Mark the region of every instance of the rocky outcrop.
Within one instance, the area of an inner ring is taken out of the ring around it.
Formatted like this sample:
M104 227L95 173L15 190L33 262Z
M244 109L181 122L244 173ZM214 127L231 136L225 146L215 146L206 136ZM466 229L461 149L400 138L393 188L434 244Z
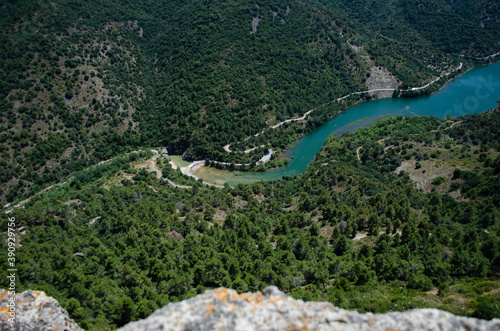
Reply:
M166 234L166 238L168 239L172 239L176 240L180 242L183 242L184 240L183 236L177 232L175 231L171 231Z
M46 295L44 291L26 291L15 295L15 314L14 323L10 322L8 318L12 318L9 314L9 304L11 296L4 289L0 289L0 330L33 331L78 331L82 330L73 320L68 317L67 311L63 309L55 299Z
M346 330L483 330L500 330L500 320L487 321L456 316L452 314L435 309L419 309L401 313L396 312L392 313L375 315L370 313L362 314L337 308L329 303L321 302L304 302L287 296L272 285L261 292L253 293L239 294L235 291L223 288L208 291L191 299L176 303L172 303L157 311L144 320L130 323L119 330L124 331L131 331L148 330L152 331L167 330Z
M387 71L383 68L374 66L370 68L370 77L367 78L366 83L368 90L384 89L397 89L399 84L394 77ZM387 98L392 96L393 92L392 90L387 91L377 91L369 93L376 99L381 98Z
M172 303L158 310L146 319L128 324L119 330L123 331L212 330L347 330L351 331L362 330L413 330L466 330L471 331L475 330L496 331L500 330L500 318L490 321L461 317L435 309L419 309L400 313L398 312L376 315L369 313L365 314L341 309L325 302L305 302L291 298L273 286L269 286L261 292L240 294L233 290L222 288L207 291L203 294L177 303ZM7 322L8 300L5 290L0 290L0 330L33 331L67 331L82 330L69 316L56 300L39 291L27 291L16 295L16 325Z

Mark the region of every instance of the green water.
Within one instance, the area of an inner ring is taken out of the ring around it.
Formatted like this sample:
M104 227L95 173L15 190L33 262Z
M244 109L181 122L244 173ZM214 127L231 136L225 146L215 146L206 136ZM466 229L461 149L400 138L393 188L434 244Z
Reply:
M249 183L262 180L266 181L280 179L284 176L295 176L305 171L323 145L325 141L332 133L338 135L368 125L385 116L402 114L407 115L426 115L445 118L448 114L455 118L462 115L482 112L495 107L497 102L500 98L500 62L492 65L474 68L450 83L436 94L429 96L411 99L391 98L365 102L345 111L308 134L296 142L285 154L291 160L287 166L281 168L259 173L225 172L210 172L201 178L208 182L219 180L227 181L229 185L235 185L239 183ZM404 110L408 105L410 112Z

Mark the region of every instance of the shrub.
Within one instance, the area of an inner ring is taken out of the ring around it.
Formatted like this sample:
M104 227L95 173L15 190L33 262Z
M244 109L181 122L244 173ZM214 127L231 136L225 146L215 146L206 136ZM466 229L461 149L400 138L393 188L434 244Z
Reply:
M432 182L433 185L440 185L445 182L445 178L446 177L441 176L434 178L434 180Z

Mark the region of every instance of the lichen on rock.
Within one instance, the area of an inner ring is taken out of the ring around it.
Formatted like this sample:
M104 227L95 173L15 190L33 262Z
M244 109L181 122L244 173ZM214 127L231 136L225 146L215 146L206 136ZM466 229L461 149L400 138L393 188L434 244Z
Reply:
M474 330L495 331L500 330L500 318L489 321L457 316L437 309L418 309L405 312L395 312L384 314L359 313L338 308L327 302L306 302L289 297L275 287L270 285L261 292L239 294L234 290L223 288L208 291L195 297L176 303L172 303L158 310L145 319L127 324L118 331L216 330L347 330L351 331L364 330L438 330L442 331L453 330ZM0 318L0 330L33 331L78 331L82 330L69 316L56 300L39 291L26 291L16 295L16 322L14 326L5 318ZM0 313L5 314L9 297L5 290L0 289Z
M63 309L55 299L46 295L44 291L26 291L16 294L15 316L14 323L9 322L7 313L9 313L8 305L10 296L6 290L0 288L0 311L1 315L0 322L0 330L4 330L9 331L13 330L20 331L78 331L82 330L73 320L69 318L67 311Z
M500 330L500 320L487 321L471 318L461 317L435 309L418 309L402 313L396 312L385 314L363 314L338 308L329 303L323 302L305 302L291 298L280 291L274 285L266 288L261 292L239 294L233 290L222 288L207 291L203 294L177 303L172 303L158 310L146 319L130 323L123 327L119 331L158 330L288 330L468 330Z

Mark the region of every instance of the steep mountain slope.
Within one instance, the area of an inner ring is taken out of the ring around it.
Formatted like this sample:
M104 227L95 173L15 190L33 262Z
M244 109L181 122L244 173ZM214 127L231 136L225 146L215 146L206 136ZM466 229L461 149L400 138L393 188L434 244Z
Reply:
M60 178L122 152L150 145L165 145L171 151L188 157L232 160L236 157L223 151L222 146L240 141L268 126L354 91L365 90L371 74L393 75L392 82L403 87L421 85L466 59L459 56L486 56L499 48L498 28L498 5L494 2L461 2L457 4L437 0L422 4L405 1L378 2L302 1L279 2L267 1L119 1L4 1L0 5L1 42L0 55L0 110L2 114L0 126L0 201L5 202L20 198L29 191L37 191ZM285 129L290 138L300 135L335 115L345 104L334 104L314 111L308 124L296 123ZM288 140L273 138L269 143L274 146L287 146ZM465 15L469 5L476 9L472 15Z
M56 179L125 150L138 142L137 122L132 119L136 101L141 99L144 82L141 73L144 69L143 56L138 42L141 29L122 17L107 17L97 16L98 8L83 12L76 3L35 1L31 2L19 2L1 7L2 26L0 74L2 78L0 84L2 120L0 132L2 201L17 198L31 188L38 190ZM105 7L100 14L106 14Z
M469 56L481 56L485 53L494 53L498 51L498 39L500 34L499 6L497 2L470 0L462 1L442 0L426 1L404 0L393 0L384 2L360 0L352 1L322 1L342 9L352 18L360 22L368 28L383 37L390 37L401 41L405 40L414 43L428 42L434 47L438 48L445 53L457 53Z

